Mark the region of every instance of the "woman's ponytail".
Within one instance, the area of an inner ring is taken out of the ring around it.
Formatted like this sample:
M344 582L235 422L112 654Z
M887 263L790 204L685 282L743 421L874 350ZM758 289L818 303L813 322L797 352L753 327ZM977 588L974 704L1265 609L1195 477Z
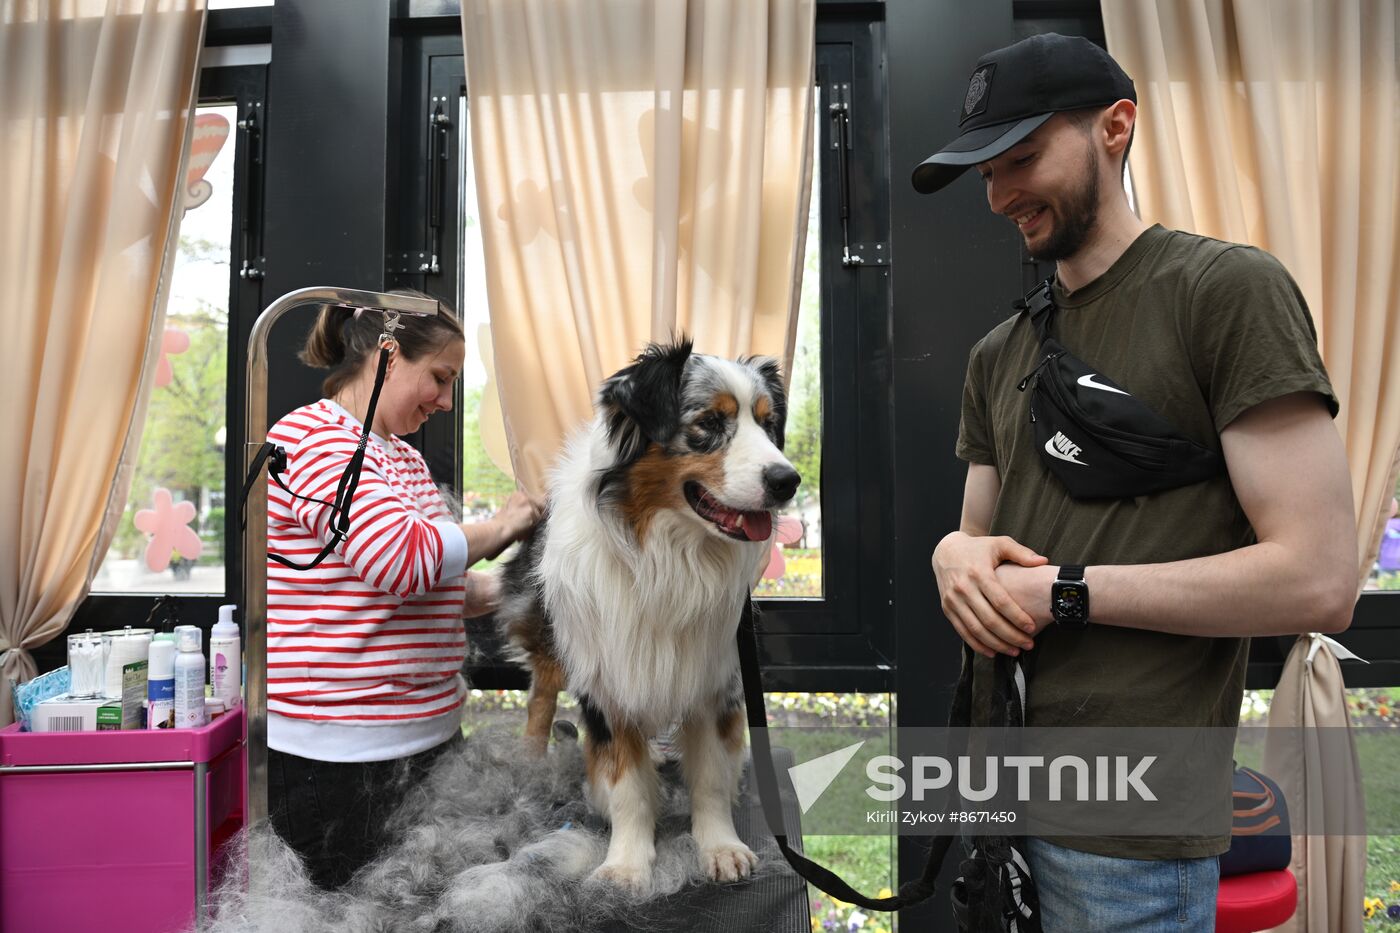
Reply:
M344 307L328 305L322 307L303 348L298 356L303 363L314 368L334 368L345 360L346 347L343 330L346 321L351 319L354 311Z
M324 396L333 397L354 380L369 358L378 353L378 340L383 328L383 315L372 311L358 313L341 306L328 305L322 307L298 357L307 366L332 370L321 385ZM424 319L405 314L401 320L404 329L395 334L400 353L408 360L418 359L425 354L435 353L452 340L464 340L461 324L446 303L439 302L439 314ZM396 289L389 293L431 299L424 293L410 289Z

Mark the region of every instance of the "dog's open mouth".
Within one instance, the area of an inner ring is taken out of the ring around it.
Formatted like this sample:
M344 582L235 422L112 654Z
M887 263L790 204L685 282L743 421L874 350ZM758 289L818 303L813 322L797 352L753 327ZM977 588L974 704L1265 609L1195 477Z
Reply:
M704 487L696 482L692 481L685 484L684 491L687 502L698 515L715 525L722 533L737 540L758 541L766 540L770 536L772 528L772 517L770 511L764 510L746 512L734 509L721 503Z

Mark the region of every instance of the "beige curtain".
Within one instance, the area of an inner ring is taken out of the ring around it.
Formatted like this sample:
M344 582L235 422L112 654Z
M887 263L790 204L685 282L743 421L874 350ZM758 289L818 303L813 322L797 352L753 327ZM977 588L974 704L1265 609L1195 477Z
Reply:
M1322 353L1343 408L1337 422L1351 465L1362 564L1358 569L1358 589L1375 558L1400 449L1400 320L1393 297L1400 289L1400 118L1395 0L1102 0L1108 49L1134 79L1139 95L1139 121L1130 161L1135 194L1143 219L1219 238L1256 245L1276 255L1298 280L1318 326ZM1365 861L1365 838L1300 839L1294 856L1302 884L1295 930L1332 931L1359 929ZM1270 723L1344 724L1343 684L1335 658L1325 644L1308 664L1311 639L1302 640L1291 655L1279 691L1306 698L1277 705ZM1323 770L1329 794L1355 785L1356 774L1338 762L1336 772L1308 763L1306 781L1289 796L1296 807L1321 806Z
M189 133L205 0L69 0L59 3L5 0L0 35L0 303L7 352L0 385L10 424L0 455L0 725L12 721L10 678L25 680L36 672L28 650L62 633L111 540L129 488L164 319L164 277L173 251L177 193Z
M765 353L791 360L809 191L814 0L464 0L462 9L473 154L481 212L497 377L516 476L528 490L537 492L564 436L590 417L592 398L600 381L630 360L649 341L687 332L700 351L726 355Z
M1286 661L1270 707L1263 770L1280 784L1288 804L1293 835L1293 869L1299 885L1299 905L1292 920L1274 929L1288 933L1327 933L1362 930L1367 838L1358 834L1364 825L1365 806L1359 760L1351 736L1343 676L1338 658L1321 637L1305 636L1297 639Z

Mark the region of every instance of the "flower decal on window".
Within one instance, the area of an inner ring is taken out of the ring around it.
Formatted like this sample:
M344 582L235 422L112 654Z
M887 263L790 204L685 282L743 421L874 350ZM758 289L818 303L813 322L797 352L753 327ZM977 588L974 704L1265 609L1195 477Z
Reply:
M169 566L173 552L189 560L197 559L202 551L202 541L188 525L195 516L195 505L189 501L173 502L170 490L156 487L153 494L153 508L140 510L134 515L134 525L140 531L151 536L145 555L146 564L152 572L162 572Z
M223 146L230 133L229 121L222 115L215 113L200 113L196 118L188 158L183 210L188 211L203 205L213 195L213 186L204 177Z
M162 339L161 350L156 366L155 387L163 387L169 385L173 378L173 371L169 356L186 352L190 346L190 336L185 332L177 328L166 328Z

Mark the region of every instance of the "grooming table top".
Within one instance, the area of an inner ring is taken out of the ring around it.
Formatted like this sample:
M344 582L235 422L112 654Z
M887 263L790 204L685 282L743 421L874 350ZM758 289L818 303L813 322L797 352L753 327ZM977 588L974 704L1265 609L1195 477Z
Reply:
M740 795L734 807L735 828L742 840L761 858L759 876L747 882L723 885L711 884L690 887L658 901L645 928L614 923L592 929L588 933L655 933L664 929L695 933L811 933L808 889L805 883L784 860L764 821L755 781L751 778L751 762L746 760ZM789 750L775 747L773 752L781 790L784 818L790 844L800 849L800 814L787 773L793 761Z

